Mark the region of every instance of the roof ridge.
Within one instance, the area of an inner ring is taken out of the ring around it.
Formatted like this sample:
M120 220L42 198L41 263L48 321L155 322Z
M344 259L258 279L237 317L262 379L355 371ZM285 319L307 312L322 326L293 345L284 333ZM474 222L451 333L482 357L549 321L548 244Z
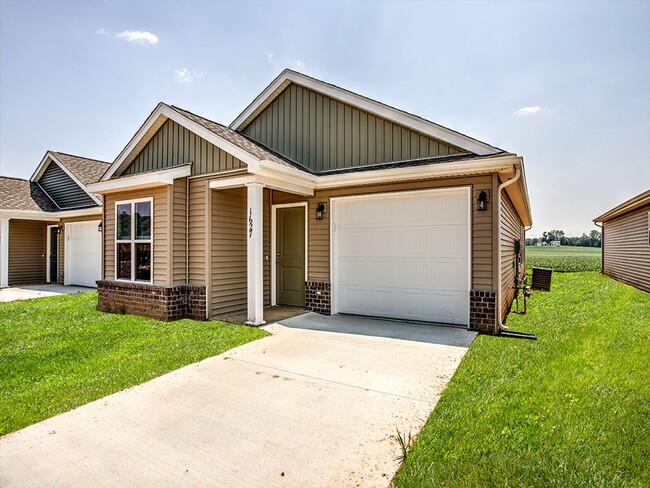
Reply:
M31 181L28 179L22 178L9 176L1 175L0 174L0 178L7 179L22 181Z
M104 164L112 164L109 162L105 161L78 155L67 153L61 151L49 150L50 153L56 154L78 158L96 162Z

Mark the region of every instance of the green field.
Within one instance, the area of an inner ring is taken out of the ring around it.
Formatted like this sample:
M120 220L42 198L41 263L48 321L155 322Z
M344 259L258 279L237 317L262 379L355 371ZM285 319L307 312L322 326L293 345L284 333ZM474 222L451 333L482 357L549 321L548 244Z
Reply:
M535 267L550 268L556 271L565 272L588 271L601 271L601 248L580 247L568 246L526 246L526 264L529 269Z

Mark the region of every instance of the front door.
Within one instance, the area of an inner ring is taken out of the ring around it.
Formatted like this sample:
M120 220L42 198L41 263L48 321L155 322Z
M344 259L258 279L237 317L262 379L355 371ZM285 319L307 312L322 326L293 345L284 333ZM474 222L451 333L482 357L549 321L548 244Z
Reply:
M277 227L276 236L276 276L277 304L303 307L305 303L305 207L278 208L276 216Z
M49 258L49 274L48 281L55 283L58 281L58 231L57 227L50 227L49 230L50 250Z

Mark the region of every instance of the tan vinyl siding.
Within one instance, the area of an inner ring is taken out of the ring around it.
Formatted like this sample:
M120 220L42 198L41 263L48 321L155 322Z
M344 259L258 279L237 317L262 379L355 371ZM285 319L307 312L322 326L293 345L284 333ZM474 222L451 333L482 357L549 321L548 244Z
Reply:
M126 201L143 198L153 197L153 254L152 259L154 284L169 284L168 275L168 268L170 260L168 215L168 187L160 187L109 194L105 198L104 247L104 261L105 279L115 280L115 202L120 201Z
M603 252L604 274L650 293L650 251L649 220L650 204L603 223Z
M513 204L504 192L501 202L501 275L502 280L501 285L501 317L505 319L515 295L515 278L517 274L515 252L515 239L520 239L522 250L525 244L524 229L522 222L515 210ZM519 279L525 271L525 263L522 261L519 271Z
M18 220L11 219L9 223L9 247L8 282L9 286L33 283L41 283L46 281L46 228L46 223L40 221Z
M347 196L365 194L460 186L472 186L472 195L483 190L490 193L492 178L488 175L465 178L456 178L374 185L319 191L311 198L307 198L280 192L273 192L273 204L303 201L309 201L308 230L309 239L308 246L308 279L318 281L330 281L330 197ZM472 206L472 288L493 290L492 220L490 212L477 212L474 200ZM317 206L321 202L326 203L327 209L322 220L317 220L315 215Z
M247 306L247 192L245 187L236 189L212 191L211 280L211 316L245 310ZM263 248L264 260L263 273L264 305L270 305L270 218L270 194L267 189L264 193L263 208Z
M294 84L290 84L277 98L243 129L243 133L283 155L315 171L321 171L380 163L463 153L467 151L406 128L400 125Z
M173 251L172 256L172 280L174 285L178 285L186 283L186 268L187 246L186 236L187 218L187 214L186 210L187 204L187 200L188 178L176 179L172 189L172 247Z
M188 163L192 163L192 175L199 175L244 168L245 164L237 158L215 146L169 118L163 125L132 162L119 176L131 175L158 170Z

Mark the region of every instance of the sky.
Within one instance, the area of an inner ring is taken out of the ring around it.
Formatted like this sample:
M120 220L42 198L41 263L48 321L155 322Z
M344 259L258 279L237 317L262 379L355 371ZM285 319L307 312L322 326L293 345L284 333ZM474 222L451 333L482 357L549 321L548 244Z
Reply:
M113 161L160 100L176 105L228 125L286 66L418 115L523 157L534 222L528 237L540 236L544 230L563 229L567 235L579 235L594 228L592 218L650 187L650 1L585 2L445 2L335 1L327 2L93 1L58 1L0 0L0 173L28 179L48 149Z

